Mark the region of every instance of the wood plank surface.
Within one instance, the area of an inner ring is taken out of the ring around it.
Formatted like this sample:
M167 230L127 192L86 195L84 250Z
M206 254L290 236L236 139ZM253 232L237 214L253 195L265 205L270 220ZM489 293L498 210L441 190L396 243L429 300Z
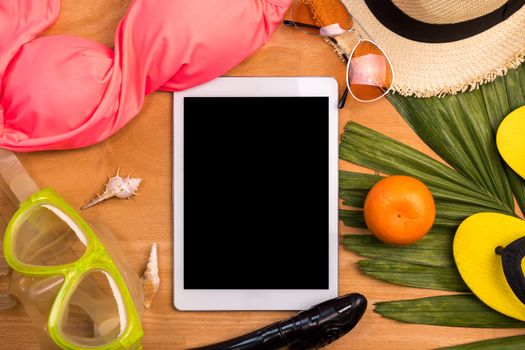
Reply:
M119 133L103 143L82 150L20 154L20 159L40 186L53 188L75 207L79 207L101 191L108 175L113 175L120 165L122 173L144 178L139 197L128 201L111 200L82 213L88 218L96 218L112 229L123 251L137 272L142 273L150 246L154 241L159 244L161 288L151 308L145 312L143 322L145 333L143 341L144 349L180 349L202 345L236 336L289 316L290 312L181 312L173 309L172 268L172 224L178 219L172 217L171 182L172 176L171 145L172 95L158 92L147 97L141 113ZM359 292L367 296L370 305L363 319L353 332L326 348L331 350L344 349L364 350L377 349L428 349L496 337L524 333L519 330L466 329L403 324L382 318L373 311L373 304L377 301L412 298L441 294L433 291L395 286L374 280L361 274L355 264L359 257L341 248L339 262L340 294ZM341 93L344 86L345 67L330 47L320 39L280 26L271 40L254 55L227 74L234 76L332 76L338 80ZM114 32L118 22L129 4L129 0L63 0L59 21L46 31L45 35L64 34L78 35L112 46ZM340 131L349 120L361 123L431 155L432 151L420 141L386 99L367 104L350 100L340 114ZM0 312L0 349L38 349L37 340L28 317L20 305L13 309ZM340 169L365 170L340 161ZM221 230L204 222L202 230ZM340 224L340 234L351 232ZM236 38L231 39L233 50Z

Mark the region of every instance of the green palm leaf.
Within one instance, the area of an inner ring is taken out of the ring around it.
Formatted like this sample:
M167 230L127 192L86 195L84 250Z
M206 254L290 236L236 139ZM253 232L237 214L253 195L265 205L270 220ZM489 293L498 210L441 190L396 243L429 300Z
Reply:
M464 283L458 271L455 267L441 267L427 266L405 263L374 259L372 260L362 260L358 262L360 269L367 275L390 283L414 287L439 290L462 292L470 292L469 288Z
M374 311L388 318L409 323L413 323L444 326L483 328L525 328L525 323L503 315L494 311L471 294L463 294L459 295L453 295L389 302L384 302L376 303Z
M376 182L383 178L382 176L368 174L364 174L352 172L340 171L339 176L339 185L340 189L339 193L344 205L362 208L364 205L364 201L369 190Z
M451 251L453 234L463 219L477 212L489 211L515 215L514 198L522 211L525 211L525 181L510 169L500 158L495 142L496 131L503 118L514 109L525 104L525 64L511 71L506 75L475 90L441 98L428 98L424 99L391 95L389 99L418 136L438 154L448 165L441 163L403 144L354 122L347 125L341 139L340 148L341 159L390 175L399 174L413 176L423 181L432 191L436 204L437 213L433 229L423 240L409 247L386 246L369 235L346 235L343 240L345 247L372 260L359 262L360 268L367 275L389 282L413 287L460 291L468 290L458 277ZM523 327L525 323L508 318L487 307L471 294L378 303L375 310L384 316L405 322L470 327ZM365 227L362 209L368 191L381 177L376 175L340 172L340 195L344 204L356 208L352 210L340 210L340 216L345 225L361 228ZM524 347L525 336L498 339L461 346L453 349L515 349Z
M515 336L513 337L499 338L462 345L443 348L443 350L521 350L525 348L525 336Z
M359 228L367 228L362 211L348 210L339 210L339 219L342 220L345 225L350 227Z
M513 205L502 202L500 198L481 186L473 182L468 178L447 166L410 147L356 123L349 123L346 127L340 145L340 158L387 174L398 174L414 176L424 182L431 190L436 200L443 200L444 202L463 203L476 206L485 210L490 210L514 215Z
M371 235L348 235L344 236L342 242L345 247L367 258L380 259L392 261L438 267L454 267L455 265L452 253L452 246L453 238L451 234L433 233L427 235L422 239L414 244L408 246L400 247L384 244Z
M521 65L518 69L508 71L507 76L498 78L489 84L484 84L478 89L452 96L448 96L441 98L422 98L404 97L397 94L388 97L392 103L418 136L449 164L472 181L481 185L503 201L508 207L512 205L512 194L509 189L513 192L521 209L525 211L525 184L523 180L501 161L495 143L495 136L497 129L503 118L516 108L525 104L525 65Z

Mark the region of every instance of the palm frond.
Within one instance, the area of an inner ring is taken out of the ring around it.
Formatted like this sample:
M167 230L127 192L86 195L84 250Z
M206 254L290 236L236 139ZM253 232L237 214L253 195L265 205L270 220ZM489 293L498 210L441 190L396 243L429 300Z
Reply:
M384 244L371 235L367 234L359 235L347 235L343 237L342 242L346 248L368 258L395 261L403 263L417 264L425 266L442 267L454 267L455 265L452 253L452 244L453 238L451 234L434 233L428 234L422 239L414 244L408 246L400 247Z
M455 267L441 267L427 266L376 259L370 260L362 260L358 262L360 269L367 275L390 283L420 288L459 292L470 292L469 288L464 283L458 271Z
M452 295L431 297L418 299L376 303L374 311L380 314L384 317L408 323L412 323L445 326L460 327L485 328L525 328L525 323L503 315L494 311L483 303L472 294L461 294L459 295Z
M388 98L418 136L448 164L439 162L410 147L356 123L347 124L340 143L340 159L389 175L409 175L420 179L429 187L435 199L437 212L434 226L428 235L412 246L396 247L385 245L369 235L348 235L343 238L344 247L372 260L358 262L361 269L367 275L392 283L421 288L428 288L462 292L469 291L459 277L452 255L453 234L463 219L478 212L488 211L517 216L514 206L514 199L525 213L525 182L504 163L497 150L494 136L503 118L516 108L525 104L525 63L518 68L510 71L504 76L475 90L441 98L416 98L393 95ZM411 300L382 302L376 305L376 311L386 317L409 323L471 327L490 327L501 328L524 327L525 323L502 315L484 305L473 294L461 294ZM344 204L356 208L351 210L341 210L340 215L345 225L362 228L366 227L361 210L368 191L381 177L376 175L340 172L340 195ZM491 340L448 349L522 349L525 345L525 336Z
M488 340L471 343L457 346L442 348L442 350L521 350L525 348L525 335L511 337L499 338Z

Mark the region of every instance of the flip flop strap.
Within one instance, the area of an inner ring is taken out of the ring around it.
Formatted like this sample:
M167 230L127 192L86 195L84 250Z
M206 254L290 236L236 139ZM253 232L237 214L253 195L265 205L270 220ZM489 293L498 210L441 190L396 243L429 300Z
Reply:
M504 248L500 246L496 248L496 254L501 255L503 271L508 284L518 299L525 304L525 276L522 267L522 260L525 256L525 236L514 241L506 247Z

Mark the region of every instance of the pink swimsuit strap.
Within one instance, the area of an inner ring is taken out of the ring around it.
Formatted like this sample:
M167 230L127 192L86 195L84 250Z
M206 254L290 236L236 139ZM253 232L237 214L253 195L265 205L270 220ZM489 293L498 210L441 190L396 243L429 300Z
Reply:
M223 74L239 63L267 41L281 19L291 0L134 0L117 28L114 50L94 41L72 36L61 35L41 37L36 36L56 21L60 10L60 0L0 0L0 147L16 151L30 151L80 148L102 141L115 133L130 121L141 110L145 95L157 90L174 91L190 88Z

